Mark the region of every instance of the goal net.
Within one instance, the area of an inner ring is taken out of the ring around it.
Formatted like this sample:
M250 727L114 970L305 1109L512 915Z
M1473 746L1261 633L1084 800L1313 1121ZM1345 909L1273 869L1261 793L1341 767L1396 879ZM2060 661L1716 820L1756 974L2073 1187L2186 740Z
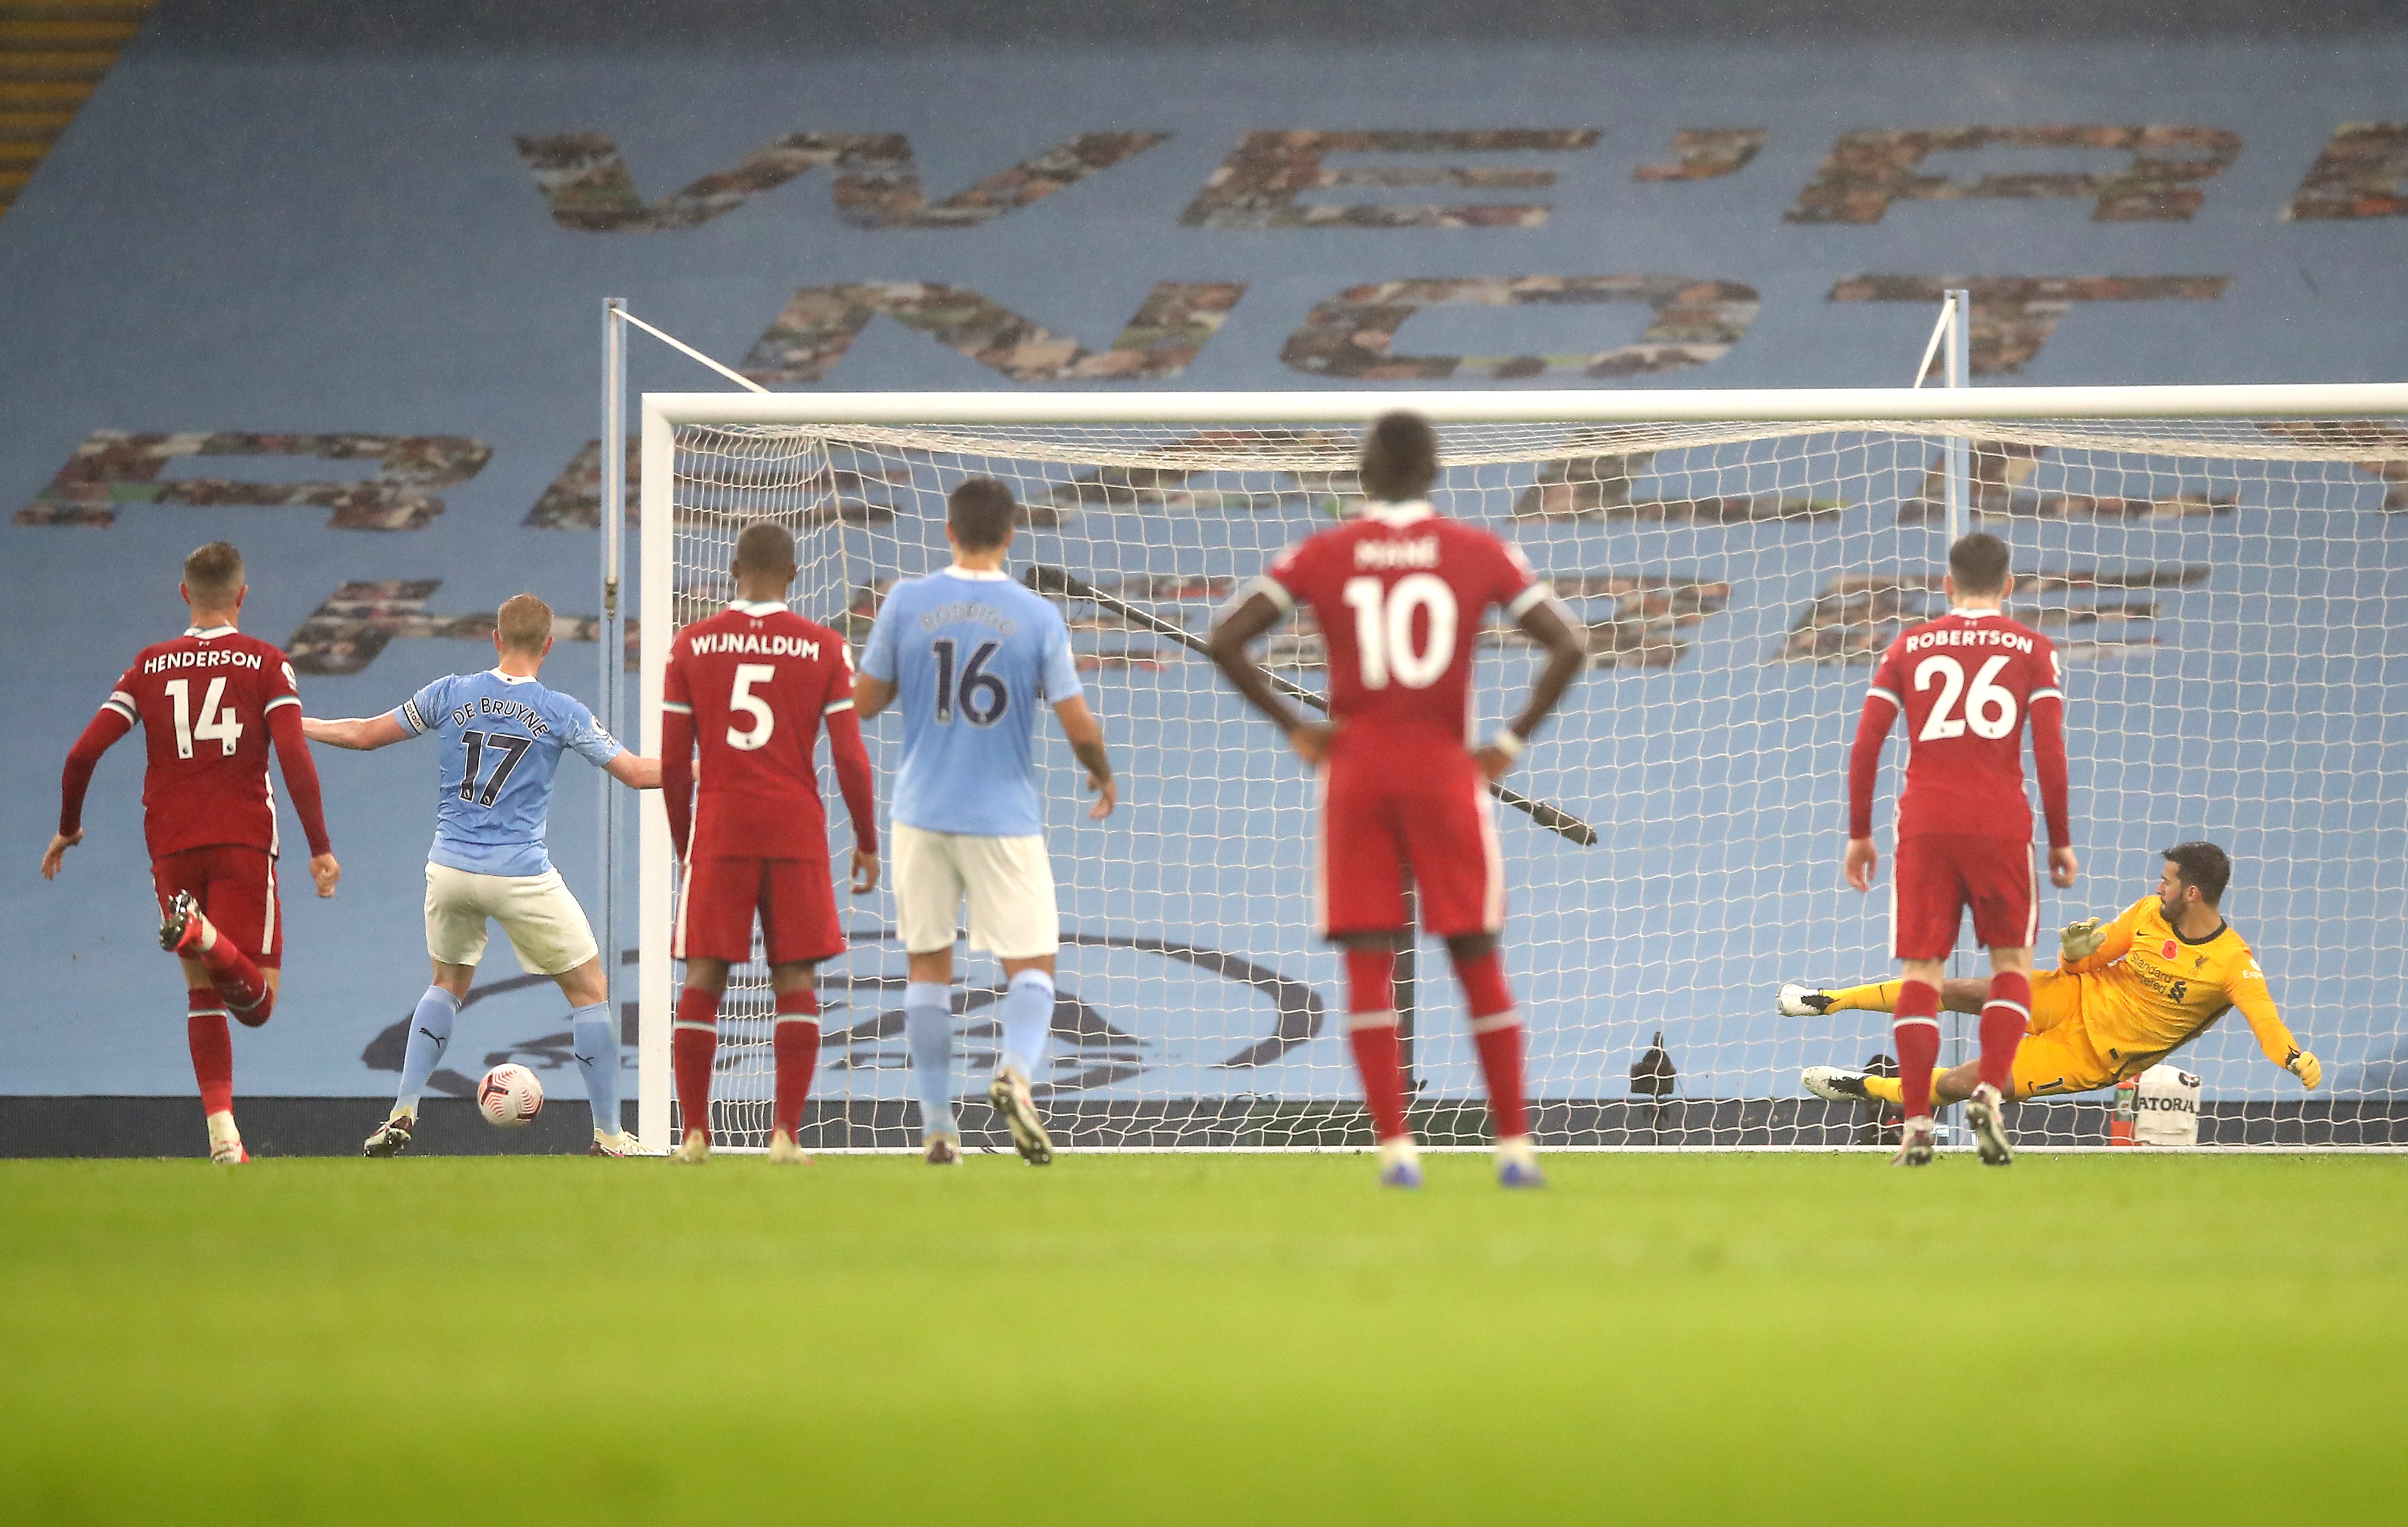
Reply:
M944 495L969 474L1000 478L1025 510L1009 566L1059 601L1123 785L1119 813L1089 822L1078 767L1048 721L1039 750L1066 933L1043 1108L1068 1147L1295 1147L1369 1142L1344 1035L1341 964L1311 930L1314 814L1308 773L1194 649L1217 608L1286 546L1350 512L1359 422L1392 403L1437 419L1446 464L1437 507L1513 539L1586 626L1593 664L1508 782L1523 799L1498 810L1510 883L1505 960L1528 1020L1528 1076L1541 1145L1837 1145L1878 1138L1870 1112L1801 1095L1800 1068L1886 1057L1887 1015L1775 1016L1779 984L1888 976L1886 882L1861 897L1841 882L1845 756L1873 659L1903 624L1936 613L1950 524L1947 441L1961 438L1961 523L2007 539L2017 581L2008 610L2053 638L2065 662L2080 885L2042 893L2042 925L2117 913L2154 888L2167 845L2208 837L2236 861L2223 911L2257 951L2288 1022L2323 1061L2327 1090L2306 1095L2232 1012L2170 1058L2204 1080L2202 1143L2341 1145L2408 1142L2408 1042L2401 1026L2408 788L2408 389L2051 390L2057 417L2026 418L2037 392L945 397L654 395L645 399L641 565L644 737L656 744L661 667L672 630L724 605L734 535L760 515L790 525L801 548L794 607L861 644L891 583L945 566ZM915 1146L891 893L844 901L853 949L819 970L824 1047L804 1143L822 1149ZM1443 949L1426 940L1408 967L1407 1049L1417 1124L1438 1144L1485 1139L1477 1060ZM766 970L742 968L724 1005L713 1128L723 1144L766 1144L772 1068ZM643 853L644 1135L667 1139L668 926L678 871L653 811ZM969 1138L1005 1144L982 1099L998 1044L999 970L961 949L954 1063ZM1477 674L1483 730L1520 703L1534 654L1498 617ZM2026 1141L2105 1144L2108 1094L2019 1108ZM1319 636L1299 618L1259 654L1274 675L1323 691ZM866 726L884 810L903 732L892 716ZM1943 1063L1972 1057L1976 1019L1945 1014ZM1880 793L1892 802L1905 747L1892 744ZM835 863L851 845L842 811L831 811Z

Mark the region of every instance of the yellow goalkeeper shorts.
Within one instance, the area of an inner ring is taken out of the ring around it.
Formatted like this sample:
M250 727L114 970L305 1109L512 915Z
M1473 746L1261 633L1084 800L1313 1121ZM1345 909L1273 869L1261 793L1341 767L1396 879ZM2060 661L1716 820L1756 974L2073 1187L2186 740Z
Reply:
M2033 1096L2079 1093L2109 1086L2118 1079L2117 1067L2098 1054L2081 1013L2085 981L2081 975L2046 969L2035 971L2031 978L2033 999L2030 1024L2017 1049L2013 1073L2014 1100L2020 1101Z

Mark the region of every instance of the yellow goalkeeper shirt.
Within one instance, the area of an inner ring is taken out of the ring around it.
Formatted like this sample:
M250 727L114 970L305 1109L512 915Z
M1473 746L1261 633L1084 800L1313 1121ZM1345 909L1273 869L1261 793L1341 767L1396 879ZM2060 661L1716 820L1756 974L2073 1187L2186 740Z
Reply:
M2232 1007L2239 1007L2269 1059L2283 1065L2297 1049L2296 1040L2276 1009L2255 953L2228 923L2198 942L2184 939L2170 924L2156 895L2136 901L2105 930L2105 942L2088 958L2061 964L2063 970L2086 976L2081 1015L2095 1046L2103 1051L2111 1046L2129 1056L2161 1056L2201 1033Z

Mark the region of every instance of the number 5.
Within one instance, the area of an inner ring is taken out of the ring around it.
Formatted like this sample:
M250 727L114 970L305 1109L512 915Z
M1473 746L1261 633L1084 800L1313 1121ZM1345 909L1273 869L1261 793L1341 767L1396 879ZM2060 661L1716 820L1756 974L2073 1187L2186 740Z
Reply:
M774 732L775 715L766 699L751 692L751 685L773 681L776 672L774 664L744 664L737 665L729 705L732 711L741 711L750 714L752 724L746 730L731 724L726 733L727 744L740 750L755 750L765 746Z

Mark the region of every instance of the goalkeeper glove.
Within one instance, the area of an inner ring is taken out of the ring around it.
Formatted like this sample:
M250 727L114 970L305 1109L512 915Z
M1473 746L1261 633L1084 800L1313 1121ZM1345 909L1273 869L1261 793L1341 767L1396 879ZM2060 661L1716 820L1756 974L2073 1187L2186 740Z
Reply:
M2314 1053L2294 1048L2285 1061L2286 1067L2298 1077L2306 1089L2315 1090L2321 1085L2321 1064Z
M2071 964L2094 953L2104 944L2106 936L2101 919L2088 918L2067 924L2060 931L2060 963Z

